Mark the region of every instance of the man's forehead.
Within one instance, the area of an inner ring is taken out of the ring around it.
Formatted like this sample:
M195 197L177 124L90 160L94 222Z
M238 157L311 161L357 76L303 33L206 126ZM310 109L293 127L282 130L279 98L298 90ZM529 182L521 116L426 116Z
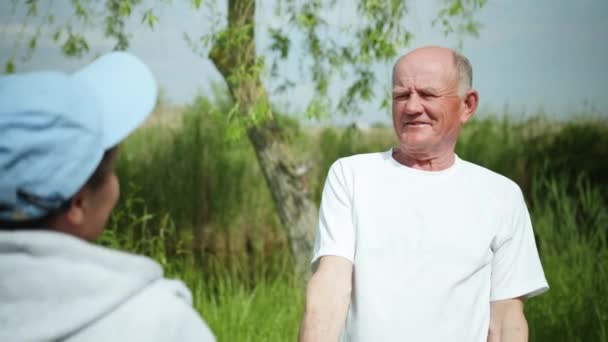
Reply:
M393 88L408 88L412 87L421 88L439 88L444 87L449 84L450 78L445 76L445 74L438 73L434 72L429 72L425 73L418 73L414 74L402 73L395 73L393 80Z
M424 61L419 63L399 63L395 66L393 74L393 86L414 86L445 86L455 80L455 69L452 65L434 61Z

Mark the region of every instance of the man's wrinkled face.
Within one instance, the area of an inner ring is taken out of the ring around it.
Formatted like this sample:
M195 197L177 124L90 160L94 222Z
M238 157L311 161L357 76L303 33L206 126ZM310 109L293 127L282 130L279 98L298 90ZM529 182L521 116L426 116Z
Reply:
M455 145L463 120L464 100L458 95L458 77L451 53L443 50L428 49L428 50L415 51L402 58L396 65L393 72L392 109L394 128L401 146L401 151L418 154L435 154L450 150Z

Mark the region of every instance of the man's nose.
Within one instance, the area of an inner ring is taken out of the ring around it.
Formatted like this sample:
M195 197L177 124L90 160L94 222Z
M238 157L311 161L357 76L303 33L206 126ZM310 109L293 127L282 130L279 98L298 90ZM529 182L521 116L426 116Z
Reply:
M411 115L415 115L420 114L423 112L423 108L420 97L416 94L411 94L405 104L405 109L404 107L405 114Z

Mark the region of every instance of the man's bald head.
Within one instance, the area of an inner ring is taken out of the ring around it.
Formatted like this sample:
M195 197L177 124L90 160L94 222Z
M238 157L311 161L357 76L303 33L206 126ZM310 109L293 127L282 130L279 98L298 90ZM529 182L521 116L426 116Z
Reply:
M395 71L397 67L405 58L414 56L415 55L422 55L423 58L451 58L454 67L455 75L458 81L458 94L463 97L466 91L472 88L472 83L473 73L472 66L467 57L456 51L448 48L436 46L429 46L416 49L400 57L395 64L393 68L393 80L394 82Z

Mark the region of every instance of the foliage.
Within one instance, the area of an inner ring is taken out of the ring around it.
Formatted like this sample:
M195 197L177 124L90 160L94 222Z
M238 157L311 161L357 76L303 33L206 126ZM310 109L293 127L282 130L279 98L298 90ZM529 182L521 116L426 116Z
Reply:
M255 35L267 35L271 43L252 52L256 67L250 68L241 61L233 61L239 72L232 73L226 82L235 84L263 76L272 80L271 84L280 84L271 91L280 92L293 87L297 83L313 82L315 93L304 113L310 117L326 116L333 105L342 113L357 113L361 101L379 100L383 105L387 105L385 94L375 94L373 90L377 80L370 68L377 63L391 63L395 57L414 37L407 24L408 5L404 0L357 0L354 7L347 0L313 1L277 0L273 12L263 15L275 18L265 32L258 29L262 23L249 23L224 27L226 13L222 8L224 4L256 6L255 0L189 0L194 11L205 11L213 24L209 32L201 32L198 38L186 36L188 44L205 58L214 46L230 51L242 50L247 41L249 33L255 31ZM98 27L114 45L113 50L128 50L131 35L127 24L136 20L152 28L162 19L158 14L164 6L170 6L173 1L146 2L139 0L70 0L72 16L59 23L55 7L38 0L13 0L13 12L25 7L24 26L30 18L41 17L40 26L31 37L20 36L19 40L30 41L26 48L31 56L43 32L51 32L52 40L59 44L64 54L69 57L81 57L89 52L88 36ZM468 35L477 33L479 25L474 19L474 14L485 4L485 0L444 0L433 23L446 34ZM267 110L260 109L238 118L245 127L270 117ZM293 74L287 75L278 72L278 65L289 60L298 62L302 66L297 80ZM338 99L331 99L328 92L331 84L339 78L345 90ZM5 72L14 72L16 67L14 56L5 63ZM340 16L343 11L352 17ZM252 113L259 117L251 119Z
M442 31L446 36L452 33L457 32L463 34L470 34L475 36L479 36L479 30L480 24L474 20L474 14L479 8L483 7L487 0L461 0L451 1L449 0L444 2L444 7L440 10L437 18L433 20L433 25L439 25L442 27ZM456 21L452 20L456 17L462 19Z
M562 177L570 180L571 187L575 185L578 176L583 173L595 184L601 185L599 189L604 197L608 197L608 148L608 123L587 120L583 120L568 125L554 134L547 136L538 136L531 140L527 148L530 158L530 166L531 170L546 171L550 176Z
M134 196L146 199L146 205L156 212L169 213L180 232L193 232L198 240L190 242L199 250L211 249L215 251L243 247L248 238L236 242L231 239L231 227L240 220L255 222L248 230L264 229L270 233L277 229L278 224L272 212L273 208L270 195L264 183L251 146L242 140L232 139L229 131L233 128L226 116L218 113L231 108L231 102L221 98L213 103L201 97L185 110L181 118L162 125L151 124L123 145L119 156L118 171L121 176L121 187L126 198ZM222 245L200 242L217 240L225 241Z
M533 188L531 197L533 204L531 210L546 276L551 288L548 293L540 297L529 300L526 305L526 313L530 328L530 341L604 341L608 339L608 300L605 294L605 285L608 280L608 242L607 238L608 216L606 212L607 201L600 194L597 188L586 181L579 182L574 194L570 193L568 183L556 178L540 178Z

